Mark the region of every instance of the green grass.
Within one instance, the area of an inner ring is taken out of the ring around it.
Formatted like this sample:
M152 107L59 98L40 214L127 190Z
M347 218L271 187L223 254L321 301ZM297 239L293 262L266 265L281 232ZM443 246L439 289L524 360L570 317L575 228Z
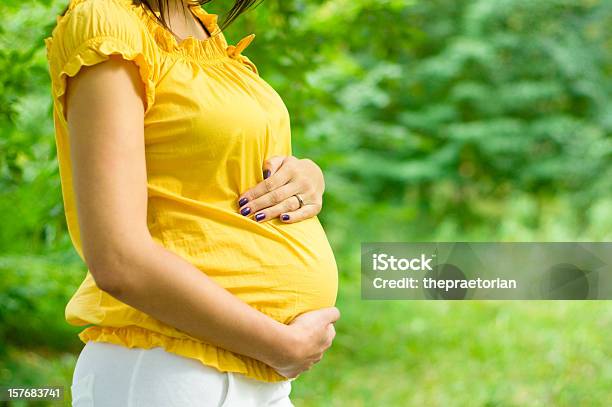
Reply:
M609 330L612 325L612 309L606 301L590 302L499 301L495 302L365 301L360 299L359 287L352 282L342 287L338 304L343 315L337 326L337 337L333 346L321 363L295 381L292 397L296 406L588 406L607 406L612 398L612 344L609 340Z

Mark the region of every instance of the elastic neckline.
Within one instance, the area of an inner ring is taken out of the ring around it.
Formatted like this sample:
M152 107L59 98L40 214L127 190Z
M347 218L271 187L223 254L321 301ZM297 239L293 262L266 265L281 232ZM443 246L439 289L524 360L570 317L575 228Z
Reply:
M226 49L227 45L217 23L218 15L214 14L210 14L203 10L200 5L192 4L188 5L193 14L203 23L211 34L208 38L202 39L198 39L193 36L189 36L179 42L176 37L159 22L151 12L142 5L135 5L129 0L124 0L129 2L133 8L139 15L158 45L165 51L174 54L181 55L198 60L204 60L217 59L221 57L227 57Z
M175 36L164 27L154 18L155 23L161 26L162 30L166 31L173 40L176 46L181 46L183 42L187 41L190 42L203 43L211 40L213 36L218 36L220 32L218 24L217 25L218 15L205 12L198 4L189 4L188 7L192 13L206 28L210 34L206 39L198 39L191 35L188 36L179 42ZM151 18L149 9L144 10L148 15L149 18ZM155 13L159 18L160 13L156 11Z

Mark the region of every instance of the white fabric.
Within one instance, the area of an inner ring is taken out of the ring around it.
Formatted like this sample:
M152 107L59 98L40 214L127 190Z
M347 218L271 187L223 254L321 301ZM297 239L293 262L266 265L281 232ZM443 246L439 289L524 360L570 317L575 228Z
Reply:
M71 388L73 407L196 407L234 407L264 406L285 407L293 407L289 397L291 390L291 381L268 383L249 378L239 373L221 372L194 359L184 357L171 353L160 347L150 349L130 348L108 343L89 341L84 347L77 360Z

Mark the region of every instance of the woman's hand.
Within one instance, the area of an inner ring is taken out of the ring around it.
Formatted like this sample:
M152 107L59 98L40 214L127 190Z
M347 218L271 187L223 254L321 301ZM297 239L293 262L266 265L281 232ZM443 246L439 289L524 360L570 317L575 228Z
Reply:
M287 378L294 378L303 372L310 369L313 365L319 362L323 357L324 352L330 347L335 336L335 332L334 323L339 319L340 315L339 310L334 307L330 307L304 313L298 316L287 326L289 339L286 343L285 349L276 353L276 359L269 363L278 373Z
M285 223L291 223L300 221L317 215L322 207L322 199L325 186L322 170L311 159L299 159L293 156L275 156L268 159L264 164L264 180L241 195L238 200L239 210L242 215L246 216L253 215L256 221L261 222L278 217ZM303 203L300 203L300 197Z

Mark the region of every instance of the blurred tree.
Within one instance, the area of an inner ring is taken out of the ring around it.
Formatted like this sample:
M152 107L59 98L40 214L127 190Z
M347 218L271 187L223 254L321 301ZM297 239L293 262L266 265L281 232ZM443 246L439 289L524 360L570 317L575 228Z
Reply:
M319 2L286 1L265 3L265 12L248 15L243 30L262 32L255 27L265 27L262 37L250 50L263 75L274 83L293 113L296 152L313 157L325 167L328 180L327 208L322 216L335 234L335 243L345 242L347 251L355 251L355 240L394 238L409 239L457 238L488 239L609 239L612 213L612 114L611 47L608 30L612 23L612 3L608 1L460 1L440 0L424 2L396 1L333 1ZM551 216L561 225L558 237L546 225Z

